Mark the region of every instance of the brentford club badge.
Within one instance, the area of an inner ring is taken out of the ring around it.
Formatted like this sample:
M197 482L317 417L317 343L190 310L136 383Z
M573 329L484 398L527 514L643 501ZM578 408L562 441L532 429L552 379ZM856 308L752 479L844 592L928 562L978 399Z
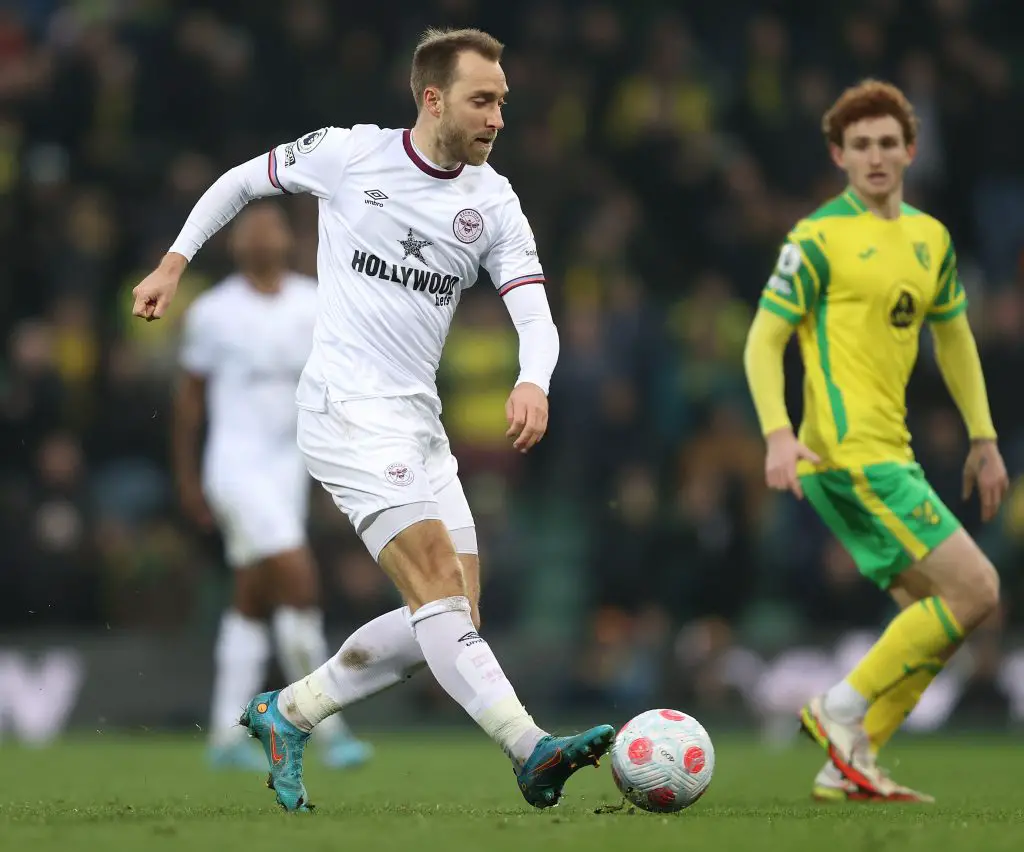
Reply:
M460 211L456 216L453 223L453 230L456 237L463 243L472 243L480 237L483 227L482 215L474 209L467 208Z

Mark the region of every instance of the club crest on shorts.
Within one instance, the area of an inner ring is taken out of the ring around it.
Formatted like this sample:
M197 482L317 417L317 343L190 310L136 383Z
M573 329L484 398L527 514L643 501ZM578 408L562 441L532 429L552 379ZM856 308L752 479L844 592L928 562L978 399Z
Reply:
M460 211L455 217L453 224L453 230L456 237L463 243L471 243L477 240L482 233L483 223L481 214L474 209L468 208Z
M409 485L414 479L414 475L409 466L401 463L392 463L387 468L385 472L386 479L394 485L401 486Z

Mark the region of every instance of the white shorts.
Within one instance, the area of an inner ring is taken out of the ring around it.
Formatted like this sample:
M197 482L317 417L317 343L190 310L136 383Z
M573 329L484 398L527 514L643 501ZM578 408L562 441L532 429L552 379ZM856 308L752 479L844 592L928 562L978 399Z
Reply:
M234 569L248 567L264 559L305 545L310 481L301 457L294 453L263 457L256 463L235 466L206 476L204 484L205 497L223 536L227 560Z
M457 474L458 467L439 417L428 397L409 396L360 399L328 403L324 412L299 408L298 441L309 471L332 496L376 560L385 546L402 530L421 520L438 519L446 525L459 553L477 553L473 517Z

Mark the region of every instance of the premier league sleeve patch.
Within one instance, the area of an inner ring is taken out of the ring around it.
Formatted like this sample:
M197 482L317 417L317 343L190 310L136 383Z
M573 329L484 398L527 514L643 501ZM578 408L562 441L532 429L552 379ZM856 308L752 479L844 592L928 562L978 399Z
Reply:
M296 147L299 153L303 154L307 154L313 151L327 134L329 128L323 128L309 133L296 141Z

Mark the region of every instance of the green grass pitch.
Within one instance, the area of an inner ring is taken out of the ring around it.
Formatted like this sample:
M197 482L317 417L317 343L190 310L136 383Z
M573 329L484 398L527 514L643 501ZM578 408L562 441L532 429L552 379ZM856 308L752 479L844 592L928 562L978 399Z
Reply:
M34 852L172 850L341 852L347 850L422 852L527 852L531 849L633 852L755 849L817 852L938 850L947 844L958 850L1024 850L1024 744L1014 738L906 739L885 755L901 781L930 791L940 799L936 806L830 806L813 804L806 795L823 756L810 742L774 752L743 738L723 736L717 741L717 772L707 795L690 810L669 817L633 811L601 812L619 802L607 766L583 769L569 783L561 806L539 813L523 802L506 759L482 735L468 729L465 733L388 734L374 738L378 757L369 767L345 773L322 770L311 752L306 782L318 811L313 814L286 814L278 810L260 775L210 772L204 765L201 739L95 734L39 749L0 745L0 849Z

